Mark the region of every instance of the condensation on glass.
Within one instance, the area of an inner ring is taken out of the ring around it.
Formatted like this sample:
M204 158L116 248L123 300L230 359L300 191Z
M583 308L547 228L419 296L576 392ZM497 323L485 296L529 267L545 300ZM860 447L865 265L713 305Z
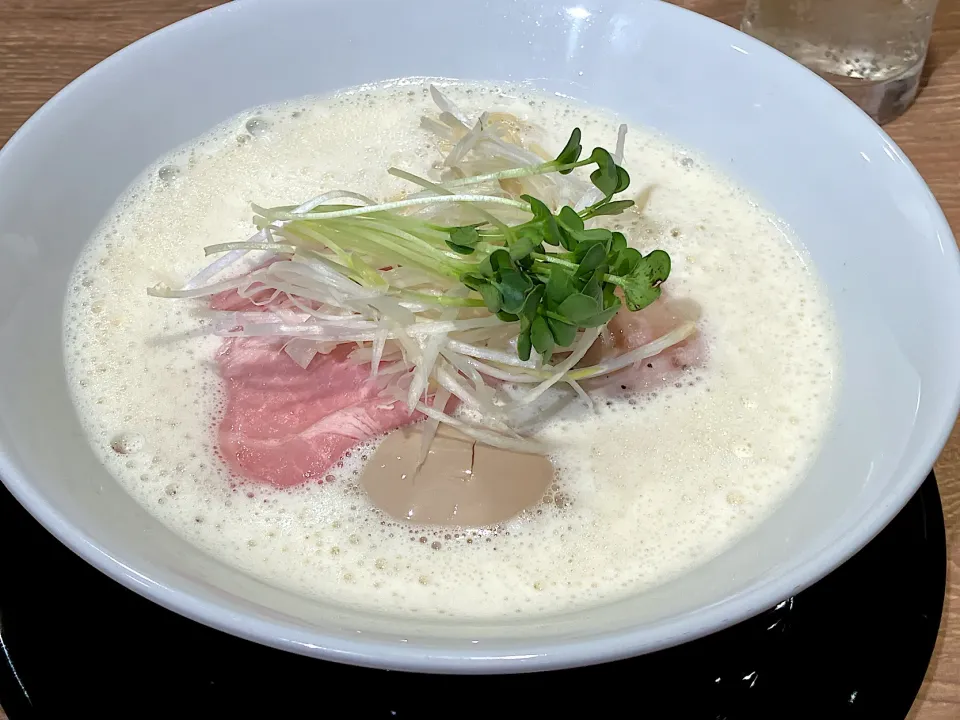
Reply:
M937 0L748 0L741 26L742 30L783 52L822 76L847 95L879 123L888 122L903 113L915 99L928 48Z

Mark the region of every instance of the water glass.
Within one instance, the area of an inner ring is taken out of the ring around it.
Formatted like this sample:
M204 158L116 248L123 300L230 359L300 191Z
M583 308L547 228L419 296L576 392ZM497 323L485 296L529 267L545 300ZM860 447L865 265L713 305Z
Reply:
M879 123L887 122L904 113L916 96L929 43L937 0L747 0L741 29L793 58L819 74L843 92Z

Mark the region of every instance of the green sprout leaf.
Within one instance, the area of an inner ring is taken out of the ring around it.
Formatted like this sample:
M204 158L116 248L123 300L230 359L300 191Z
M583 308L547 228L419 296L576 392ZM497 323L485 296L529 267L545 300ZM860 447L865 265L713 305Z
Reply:
M557 246L563 244L563 236L558 224L557 220L552 214L542 222L542 241L553 246Z
M581 132L579 128L574 128L566 144L553 162L557 165L569 165L577 162L582 151L581 140ZM560 174L569 174L573 169L559 170Z
M500 270L500 280L494 284L501 297L501 307L504 311L514 314L519 313L524 303L527 292L531 289L532 281L519 271L511 269Z
M585 230L583 220L572 207L564 206L557 215L558 233L560 237L560 245L565 249L569 251L575 250L579 242L577 235Z
M605 264L607 257L607 251L604 243L598 240L591 244L580 260L579 267L574 277L581 278L588 277L597 271L596 270ZM581 247L586 244L582 242Z
M618 252L615 261L611 268L611 273L620 276L629 276L633 274L643 259L642 254L634 248L626 248Z
M671 260L669 255L665 251L657 249L643 257L643 261L638 266L634 273L640 272L642 267L644 275L652 282L650 283L658 286L668 278L671 271Z
M463 284L471 290L478 291L488 282L486 278L477 274L468 272L461 275L460 279Z
M549 278L546 284L546 296L548 303L551 307L557 307L569 296L575 293L576 289L569 273L565 270L558 266L554 266L550 272Z
M499 313L502 303L500 292L492 284L486 283L478 289L488 310L492 313Z
M533 321L530 330L530 335L533 347L543 356L545 360L549 358L553 351L555 344L555 340L552 332L545 319L540 316L536 316Z
M661 296L660 285L668 278L671 267L671 262L668 254L661 250L655 250L640 260L636 268L624 281L622 285L628 309L636 311L648 306Z
M581 293L594 299L601 308L603 305L603 287L604 273L602 269L598 269L583 286Z
M589 209L586 214L587 218L616 215L620 214L625 210L635 205L634 200L617 200L600 203L594 207Z
M584 222L580 215L570 206L564 206L558 213L557 219L561 226L568 231L575 232L584 230Z
M510 246L509 249L510 258L516 262L525 259L532 252L536 249L539 244L539 237L533 236L528 232L521 232Z
M517 341L517 350L518 358L523 361L526 361L530 359L531 351L531 333L529 328L518 336Z
M613 238L612 232L604 228L590 228L592 229L581 230L573 233L579 243L587 243L591 245L596 242L605 243L612 242Z
M626 249L628 246L625 236L619 232L614 232L611 245L611 254L617 254Z
M469 255L474 253L476 245L480 242L480 237L476 228L472 226L465 226L452 229L450 233L450 238L446 241L448 246L456 252L460 254Z
M617 192L620 180L617 166L609 152L602 148L595 148L590 158L597 163L597 169L592 172L590 176L591 182L608 198Z
M619 310L619 306L613 306L599 312L596 314L583 324L583 327L599 327L607 324L616 314Z
M551 330L557 345L563 347L568 347L576 340L577 326L572 324L562 322L552 318L547 318L547 323Z
M602 297L603 305L604 309L608 309L612 307L617 307L618 310L622 303L616 293L616 286L609 284L603 286Z
M546 290L546 286L542 284L538 284L527 294L522 307L519 313L520 319L531 323L537 315L537 312Z
M526 194L520 196L522 200L528 203L534 216L534 221L542 221L553 216L547 205L537 198Z
M653 287L647 282L643 280L636 280L631 278L626 280L622 286L628 309L632 311L636 311L641 310L651 304L660 297L661 291L659 287Z
M488 278L494 279L498 277L503 269L512 269L513 265L508 251L503 249L498 249L493 252L479 264L479 269L480 273Z
M574 293L565 299L560 305L557 310L558 314L564 317L572 323L582 327L588 327L583 323L598 314L602 309L596 299L587 295L580 293Z

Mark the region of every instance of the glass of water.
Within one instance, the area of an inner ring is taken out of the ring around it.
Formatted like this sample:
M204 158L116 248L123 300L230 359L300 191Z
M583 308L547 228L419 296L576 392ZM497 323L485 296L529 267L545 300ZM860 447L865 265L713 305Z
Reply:
M896 118L908 108L916 96L932 30L932 23L938 0L748 0L740 29L793 58L819 74L853 100L876 121L881 124Z

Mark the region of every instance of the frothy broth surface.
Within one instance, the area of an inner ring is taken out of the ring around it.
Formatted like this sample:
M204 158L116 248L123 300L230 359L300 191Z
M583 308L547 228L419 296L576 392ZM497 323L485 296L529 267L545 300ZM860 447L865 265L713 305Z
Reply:
M224 398L214 358L221 339L204 334L204 304L148 297L145 289L163 281L176 288L204 266L203 246L247 239L252 232L250 202L266 206L299 203L327 189L348 188L384 200L411 188L384 171L394 165L425 176L442 156L435 139L419 127L420 115L437 113L424 83L413 80L247 111L152 166L115 205L84 251L74 273L65 307L65 355L73 396L91 444L115 479L156 518L209 553L260 578L300 593L385 612L478 617L555 612L609 600L659 584L717 555L775 509L802 478L830 421L839 373L839 340L825 293L795 238L747 194L692 153L631 124L623 163L633 176L628 198L650 191L644 211L611 219L643 253L660 246L674 258L667 288L672 297L691 298L703 308L700 326L708 351L704 364L646 395L599 402L595 415L576 403L537 431L560 448L551 458L559 476L548 502L491 531L420 528L392 522L370 504L355 479L374 445L355 448L322 484L310 483L288 490L235 482L218 454L215 433ZM451 83L442 90L473 118L482 110L505 110L545 129L543 147L556 153L574 125L583 128L585 152L598 144L612 149L621 118L605 111L517 87Z

